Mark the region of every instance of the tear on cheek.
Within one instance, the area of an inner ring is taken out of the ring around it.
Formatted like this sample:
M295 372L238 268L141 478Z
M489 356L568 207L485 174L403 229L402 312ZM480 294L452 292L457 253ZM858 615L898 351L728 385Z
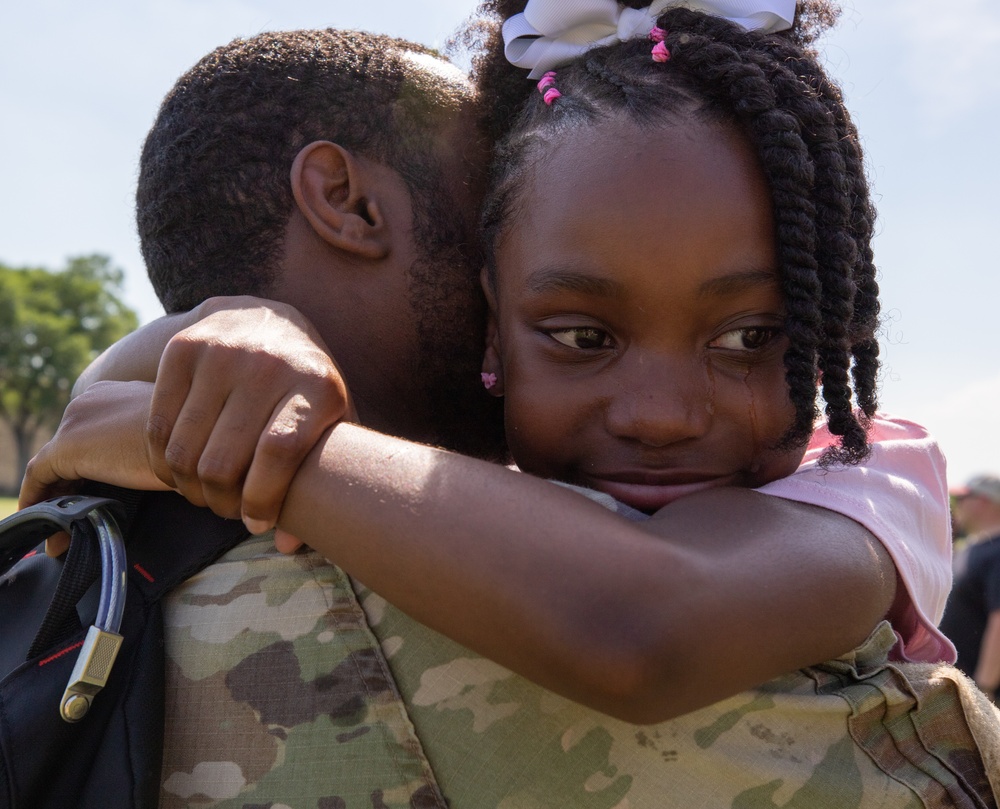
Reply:
M760 444L760 434L754 392L750 380L752 372L752 366L747 366L743 378L743 384L747 394L747 405L748 409L747 413L751 440L751 444L755 458L764 449Z
M716 382L715 373L710 358L706 356L705 363L707 385L705 409L710 416L714 416L715 412L716 388Z

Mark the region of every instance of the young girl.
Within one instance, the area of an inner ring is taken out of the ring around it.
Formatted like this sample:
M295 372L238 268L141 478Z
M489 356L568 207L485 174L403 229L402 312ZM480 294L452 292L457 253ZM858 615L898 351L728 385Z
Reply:
M684 8L657 15L646 35L592 48L541 76L537 92L497 149L497 173L484 218L490 256L485 284L493 315L483 373L490 391L504 396L509 446L523 474L343 425L334 428L305 460L288 493L277 524L328 557L418 620L524 676L525 680L431 637L371 596L367 605L396 666L407 655L425 656L424 676L402 684L428 746L441 715L459 707L469 712L468 740L436 755L467 756L469 747L525 746L516 773L473 771L443 786L456 805L825 806L995 805L997 718L954 669L891 665L896 569L885 548L859 527L832 545L795 532L761 531L758 487L777 486L799 466L812 431L818 382L836 444L826 451L830 497L838 497L838 463L860 460L869 449L863 422L875 411L877 291L870 251L872 215L855 132L835 90L812 59L795 43ZM633 523L533 475L572 484L636 518ZM720 544L715 525L745 519L744 541ZM530 739L518 733L528 717L545 731ZM564 788L552 793L552 772L560 773ZM577 701L561 700L529 680ZM599 717L576 702L618 718Z

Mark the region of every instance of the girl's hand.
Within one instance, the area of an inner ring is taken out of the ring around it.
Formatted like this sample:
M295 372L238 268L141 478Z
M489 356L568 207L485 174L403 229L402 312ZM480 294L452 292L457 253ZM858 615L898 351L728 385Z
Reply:
M219 309L171 339L161 359L146 430L149 458L156 477L198 505L205 505L221 516L242 518L251 531L258 534L274 526L289 485L303 459L328 428L342 419L357 420L345 383L320 336L302 314L288 305L248 298L220 299Z
M153 386L143 382L101 382L93 385L69 404L54 436L29 463L20 491L19 507L25 507L49 498L73 492L81 480L98 480L122 487L145 490L162 490L168 488L153 473L146 453L145 424Z
M157 490L167 488L153 473L146 453L145 427L153 385L145 382L100 382L91 386L68 405L55 435L29 463L20 490L19 507L23 508L46 499L74 492L82 480L99 480L127 488ZM59 556L68 546L68 536L61 532L47 542L47 553Z

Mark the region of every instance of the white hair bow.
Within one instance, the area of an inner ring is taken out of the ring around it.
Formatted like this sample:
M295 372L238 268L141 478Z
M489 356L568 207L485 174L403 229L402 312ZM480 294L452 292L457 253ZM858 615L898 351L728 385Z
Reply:
M669 7L684 7L725 18L750 30L781 31L791 27L795 11L795 0L654 0L649 7L642 9L624 8L615 0L529 0L523 13L510 17L503 26L506 59L516 66L531 69L528 78L537 79L546 72L571 61L591 48L647 35L659 16Z

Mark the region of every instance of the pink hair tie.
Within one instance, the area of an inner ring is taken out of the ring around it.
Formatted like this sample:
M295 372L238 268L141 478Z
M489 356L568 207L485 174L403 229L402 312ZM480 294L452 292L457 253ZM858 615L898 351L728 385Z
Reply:
M655 62L667 62L671 58L671 54L665 43L663 41L659 41L652 49L652 57Z
M556 71L548 71L542 76L537 85L538 91L542 93L545 104L550 106L557 98L561 97L561 93L555 87Z
M537 86L540 93L544 93L544 91L555 84L556 71L550 71L545 73L539 81Z
M654 42L662 42L665 38L668 32L658 26L654 26L649 32L649 39Z

